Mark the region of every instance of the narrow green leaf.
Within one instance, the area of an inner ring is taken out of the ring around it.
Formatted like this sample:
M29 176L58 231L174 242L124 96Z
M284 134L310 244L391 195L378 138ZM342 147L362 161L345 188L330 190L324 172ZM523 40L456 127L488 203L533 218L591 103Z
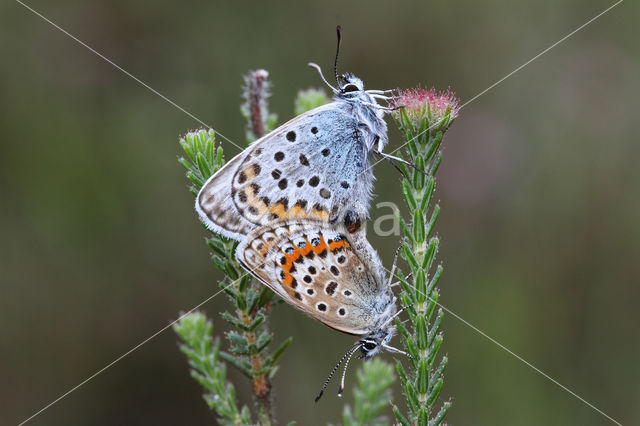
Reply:
M406 339L405 342L405 349L406 347L408 353L411 357L411 360L412 364L416 364L417 361L419 357L416 345L412 339Z
M248 346L244 347L234 346L230 348L231 353L234 355L242 356L246 356L250 355L250 347Z
M433 212L430 219L426 229L426 234L430 236L436 223L437 219L439 215L440 209L439 205L435 205L434 208Z
M412 270L416 268L418 268L418 263L415 257L409 248L405 245L404 244L402 251L403 256L402 256L407 262L410 266Z
M246 311L245 310L247 306L246 299L243 293L238 292L235 298L235 303L237 308L242 311Z
M398 421L403 426L410 426L410 423L406 418L400 411L396 405L394 404L392 408L394 415Z
M439 307L436 318L430 328L428 336L428 340L429 344L431 343L436 334L437 334L441 324L444 316L444 311L440 308Z
M258 351L260 352L266 348L271 342L273 338L273 335L269 333L262 333L258 338L256 344Z
M425 394L428 392L429 382L429 366L424 359L419 362L417 375L416 386L417 392L421 394Z
M208 164L214 165L215 164L214 151L215 146L212 140L207 140L205 147L204 153Z
M233 366L239 371L249 378L252 378L252 370L251 366L248 362L228 353L221 351L219 356L225 361Z
M240 346L247 346L248 342L244 335L239 333L235 331L230 331L226 333L227 340L228 339L233 345Z
M407 373L406 372L402 364L398 361L397 361L395 365L397 374L398 374L402 383L406 382L408 379Z
M402 182L402 188L405 199L411 211L415 210L416 206L417 208L417 203L414 196L413 191L413 190L410 185L410 184L405 177Z
M442 132L438 132L432 140L426 155L425 157L427 160L431 160L433 158L434 154L439 148L442 140L443 134Z
M404 389L407 401L410 411L415 412L419 409L419 401L417 396L416 391L410 381L406 381Z
M265 286L261 286L258 294L252 301L249 306L248 311L252 312L256 309L263 307L272 299L274 294L269 288Z
M415 273L415 277L414 281L415 287L415 298L417 303L421 304L426 301L428 296L426 282L425 271L422 269L418 269Z
M192 164L196 163L196 158L192 146L183 139L182 138L179 142L179 143L184 152L187 156Z
M238 291L242 293L246 292L247 289L251 281L251 277L250 275L245 273L244 275L240 277L238 284Z
M412 287L400 273L399 278L399 280L403 289L411 299L415 298L413 285ZM407 306L412 303L411 302L410 300L404 301L406 300L401 300L403 306Z
M441 424L449 410L450 406L452 405L450 401L445 401L443 405L440 410L436 416L431 422L432 425L437 426Z
M436 379L439 378L443 377L444 371L446 368L448 364L448 358L447 356L443 356L440 363L436 369L433 373L430 378L430 385L429 392L431 392L431 389L436 382Z
M289 337L274 351L270 358L270 364L272 365L278 362L278 361L282 356L286 350L291 344L294 338L290 337Z
M223 153L223 148L219 146L216 152L216 158L215 163L220 167L224 164Z
M438 283L443 271L442 265L438 265L436 271L431 279L431 280L427 289L428 293L432 293L437 284Z
M438 304L439 294L437 290L435 290L429 294L427 303L427 307L425 311L425 316L428 322L429 321L430 321L433 313Z
M396 210L395 213L396 219L400 225L404 235L413 243L416 243L413 239L413 234L404 220L400 214L400 210Z
M434 342L431 346L428 351L429 355L428 359L429 365L432 365L438 353L443 341L443 338L441 334L440 334L435 337Z
M240 329L244 331L250 331L249 327L246 325L239 319L234 316L228 312L223 312L221 315L222 319L229 323L235 327Z
M198 167L199 170L203 177L206 179L212 175L212 172L207 162L205 157L202 153L198 152L196 156L196 160Z
M429 241L427 249L421 267L424 271L429 271L431 267L439 248L439 239L436 237L432 237Z
M416 323L416 345L418 350L422 351L427 349L427 342L428 336L426 318L422 315L418 315Z
M410 335L408 331L404 325L403 325L401 320L398 318L396 318L394 322L400 334L406 337L409 337Z
M279 365L273 365L275 366L271 366L269 371L268 376L269 380L272 380L278 371L279 371L280 367Z
M191 164L183 157L179 157L178 159L178 163L184 167L187 171L191 170Z
M429 176L426 181L426 186L423 192L423 195L419 207L422 212L426 211L431 202L435 187L435 180L433 177Z
M413 214L413 239L418 245L425 241L425 230L424 217L423 212L418 208Z
M428 406L431 407L437 398L443 386L443 379L441 378L439 379L438 379L433 389L430 393L428 398L427 401Z
M264 323L265 319L265 316L263 315L260 315L256 316L248 328L248 331L255 331L260 325Z
M205 182L192 172L190 170L187 174L187 177L198 189L201 188L204 183Z
M421 407L418 412L417 419L417 426L428 426L428 409L425 407Z
M232 284L225 280L219 283L219 287L229 296L233 299L234 297L235 299L235 290Z
M212 237L214 238L208 238L206 241L207 246L211 249L218 255L222 257L227 257L227 254L224 245L217 237Z
M413 169L412 179L412 183L413 187L417 190L421 190L424 186L425 182L425 177L423 173L418 170L424 170L424 162L421 156L416 157L414 162L417 169Z
M429 172L431 175L435 175L441 163L442 159L442 153L440 152L439 151L431 166Z
M227 261L224 265L224 270L227 276L232 280L237 280L239 276L239 274L237 270L233 264L231 262Z

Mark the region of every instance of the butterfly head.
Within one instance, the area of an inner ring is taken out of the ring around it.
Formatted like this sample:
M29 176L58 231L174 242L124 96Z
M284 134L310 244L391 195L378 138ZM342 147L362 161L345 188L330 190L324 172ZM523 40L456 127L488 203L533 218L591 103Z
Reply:
M379 353L384 348L388 348L388 344L391 340L395 332L395 327L387 327L364 337L358 342L361 353L360 358L365 359L365 360L371 358Z
M351 73L345 73L340 75L338 79L339 87L339 94L342 95L347 96L355 94L359 92L364 92L364 84L362 80Z
M378 331L371 333L360 340L342 357L330 373L321 390L315 400L317 403L322 396L328 384L335 373L343 362L345 363L337 396L341 397L344 389L346 372L350 361L355 352L360 348L361 354L358 358L366 360L371 358L380 352L382 348L395 353L400 353L406 355L406 353L392 347L388 346L389 341L391 340L395 331L395 327L385 327Z

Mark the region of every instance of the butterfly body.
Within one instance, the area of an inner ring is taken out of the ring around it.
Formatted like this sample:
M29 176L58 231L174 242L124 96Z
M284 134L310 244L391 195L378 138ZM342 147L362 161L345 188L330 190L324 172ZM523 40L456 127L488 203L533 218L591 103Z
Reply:
M203 186L196 199L196 210L208 228L223 235L240 241L254 229L280 219L297 218L317 218L330 223L342 220L346 212L353 211L362 219L367 217L374 179L370 157L375 150L381 150L387 142L387 127L383 117L385 111L377 106L375 97L364 91L362 81L350 74L342 75L344 83L332 102L309 111L289 121L253 143L210 178Z
M348 334L359 336L358 346L367 358L374 355L391 340L395 329L389 324L396 312L395 297L386 282L384 269L377 254L367 241L362 232L350 235L343 225L331 226L319 219L287 219L254 230L237 248L236 257L241 265L291 305L330 327Z

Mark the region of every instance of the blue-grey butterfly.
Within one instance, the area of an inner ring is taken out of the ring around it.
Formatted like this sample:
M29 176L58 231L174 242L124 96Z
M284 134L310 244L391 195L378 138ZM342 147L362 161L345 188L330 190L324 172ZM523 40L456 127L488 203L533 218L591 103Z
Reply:
M333 224L338 221L345 222L354 233L368 214L374 178L371 163L372 152L389 159L405 161L381 152L388 140L384 114L392 109L377 103L378 99L387 100L386 91L364 89L363 81L350 73L337 75L337 53L335 71L337 88L328 83L317 65L313 64L334 94L333 102L311 110L289 121L253 143L230 161L204 184L197 197L195 207L202 221L213 231L240 241L253 229L279 219L302 217L314 217ZM338 28L338 46L341 44Z
M394 353L405 353L388 345L395 331L392 321L397 314L395 298L378 255L366 239L364 232L349 233L344 224L331 225L320 219L297 218L293 219L282 219L254 230L237 246L236 257L237 261L256 278L293 306L326 325L339 331L360 337L354 347L350 349L335 367L317 399L318 400L336 369L346 359L345 370L352 355L360 349L362 358L371 358L383 348ZM345 385L343 372L339 395ZM396 264L390 273L393 277Z

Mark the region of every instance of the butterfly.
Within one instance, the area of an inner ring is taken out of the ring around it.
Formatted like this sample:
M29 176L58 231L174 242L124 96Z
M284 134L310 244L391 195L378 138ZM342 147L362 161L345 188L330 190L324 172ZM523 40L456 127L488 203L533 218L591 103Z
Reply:
M361 358L368 359L385 349L391 352L406 354L388 345L395 332L392 320L398 313L390 283L385 278L385 270L377 253L365 238L364 232L350 234L344 224L333 226L318 218L295 218L280 220L252 231L237 247L236 260L256 278L271 289L289 304L328 326L342 332L359 337L358 341L342 358L330 374L316 401L321 397L328 383L338 367L346 358L339 394L340 396L344 387L344 378L349 361L354 353L361 350Z
M308 64L317 69L324 82L332 89L334 96L333 102L313 109L287 122L253 143L207 180L196 197L195 207L203 223L211 230L230 238L240 241L254 229L279 219L300 218L317 218L333 224L343 220L352 232L357 231L368 214L374 179L371 163L372 152L390 160L406 161L381 152L388 140L384 114L393 109L377 104L378 99L391 99L381 90L365 90L363 81L351 73L337 75L337 53L334 70L337 87L328 84L317 64ZM340 32L338 27L338 52L340 43Z

